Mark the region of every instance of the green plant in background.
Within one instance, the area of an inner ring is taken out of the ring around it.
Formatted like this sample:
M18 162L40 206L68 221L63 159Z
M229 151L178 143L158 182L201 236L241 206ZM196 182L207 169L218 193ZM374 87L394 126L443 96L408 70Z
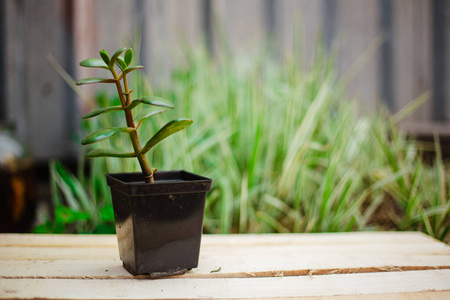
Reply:
M403 115L401 110L397 115L387 118L379 118L377 126L372 129L378 148L383 154L379 156L383 159L384 168L379 168L372 173L376 188L386 194L385 201L392 204L393 209L386 212L392 222L398 230L421 230L438 239L449 242L450 219L450 176L449 167L443 160L438 136L435 136L435 142L433 148L436 153L431 166L423 161L421 154L415 143L408 143L406 139L396 127L399 120L398 115ZM426 94L415 101L422 102ZM404 111L409 109L405 107Z
M192 120L186 119L178 119L170 121L158 131L142 147L137 131L143 121L155 115L165 112L166 110L155 111L151 109L145 110L133 118L132 110L138 105L143 104L154 106L170 108L174 108L173 104L169 104L159 97L151 96L144 96L131 101L132 88L130 90L127 78L127 74L135 70L142 69L142 66L131 66L133 55L132 49L123 48L116 51L111 58L105 50L100 51L101 59L95 58L90 58L82 61L80 65L84 67L95 68L102 68L110 71L113 78L88 78L77 81L77 85L100 83L111 83L116 85L117 91L121 105L105 107L96 110L83 117L85 119L95 117L101 114L114 111L123 111L126 122L126 127L111 127L99 129L88 136L81 142L84 145L95 143L109 138L121 132L129 134L131 142L133 148L133 152L124 153L113 149L95 149L86 154L88 158L101 157L117 157L122 158L133 157L137 157L146 183L154 183L153 173L156 169L151 169L146 156L146 153L162 140L192 124ZM116 66L120 69L120 73L117 73ZM120 55L125 52L124 56ZM121 79L123 83L122 88Z
M178 111L199 121L196 131L174 136L171 140L159 145L149 158L152 164L164 169L179 168L198 171L206 176L215 178L212 191L208 196L205 217L205 232L212 233L250 232L316 232L386 229L391 230L420 230L442 240L449 241L450 215L450 169L438 151L432 164L424 163L419 143L407 139L397 128L398 121L423 102L426 96L421 97L396 115L381 112L376 115L357 113L357 104L344 97L344 89L333 73L333 61L318 52L310 68L304 69L295 59L286 59L284 63L269 61L265 55L242 58L221 56L214 60L202 49L186 51L182 61L175 64L169 87L152 90L148 81L141 76L134 80L138 90L173 99ZM89 198L96 206L97 213L111 205L108 193L102 191L106 186L103 173L120 170L124 163L130 168L136 167L129 160L106 157L89 161L90 172L86 177L80 171L77 177L83 185ZM113 112L103 117L84 122L89 131L107 127L119 127L120 112ZM126 151L119 139L108 139L101 142L121 151ZM155 131L167 122L155 115L148 131ZM94 228L100 224L110 224L90 217L80 222ZM97 99L101 108L112 98L100 94ZM79 202L80 212L87 212Z
M88 178L83 175L84 171L81 168L77 177L73 174L59 162L52 160L49 165L50 175L50 184L52 195L52 204L54 208L54 214L53 218L42 216L42 223L34 228L34 232L39 233L67 233L71 232L84 233L114 233L114 215L109 193L101 175L96 173L104 171L104 167L96 163L92 165Z

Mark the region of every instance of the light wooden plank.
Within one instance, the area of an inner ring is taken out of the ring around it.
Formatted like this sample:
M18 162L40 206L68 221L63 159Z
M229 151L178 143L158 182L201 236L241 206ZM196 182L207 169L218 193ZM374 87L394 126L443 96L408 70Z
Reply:
M238 279L234 278L214 279L184 279L177 278L154 280L131 280L127 279L107 280L96 280L36 279L0 279L0 298L83 299L144 299L171 299L178 298L182 299L197 298L255 298L323 296L343 295L376 295L436 291L450 291L450 270L440 270L436 271L419 271L384 273L347 274L320 276L308 276L265 278L254 278ZM450 296L450 292L446 292L444 296Z
M261 245L280 244L300 245L311 244L320 245L341 243L342 244L377 244L381 243L386 244L390 244L394 243L401 244L407 243L412 244L418 244L429 243L442 246L443 244L421 232L374 232L319 233L287 234L237 234L223 235L207 234L202 236L202 246ZM54 234L0 234L0 247L21 246L69 247L73 246L80 247L117 247L117 240L115 235L88 235Z
M367 256L324 255L300 254L295 256L291 255L246 255L239 256L201 255L198 267L186 273L183 277L196 278L232 278L257 277L292 276L318 274L332 274L382 272L439 269L450 269L449 259L438 255L431 257L425 255L411 257L407 255L381 255L371 259ZM25 260L0 260L0 278L90 278L103 279L134 278L123 269L122 264L118 257L114 259L103 259L94 257L90 259L76 260L71 259ZM141 276L141 278L148 278L148 276Z
M394 234L390 233L384 234L375 233L323 234L271 235L230 235L226 236L204 235L202 243L203 254L210 253L224 255L263 253L266 255L271 254L308 253L318 254L341 253L348 254L352 253L371 252L379 254L388 253L435 253L448 254L450 247L431 238L421 233L402 233ZM102 258L117 258L117 243L115 235L106 236L84 235L47 235L43 236L23 235L0 235L0 257L4 259L48 259L52 257L59 259L86 259L96 257L100 254ZM34 247L32 251L27 247Z
M450 247L420 233L362 233L353 233L270 235L204 235L202 244L199 267L188 272L185 277L199 278L218 277L268 277L281 275L290 276L313 274L356 273L438 269L450 269ZM114 278L133 278L122 269L118 253L115 235L94 236L79 235L0 235L0 276L6 278L84 278L84 277L109 279ZM221 272L211 272L219 268Z
M218 235L203 235L202 243L206 246L217 245L260 245L275 244L279 245L284 244L299 245L312 244L316 245L337 244L365 244L369 243L373 244L386 243L386 244L397 243L401 244L406 243L420 244L425 243L443 244L421 232L381 232L371 231L373 232L317 233L287 234L252 234Z
M0 234L0 247L9 247L13 246L18 247L69 247L73 246L80 247L117 247L117 240L116 235L93 235L89 234L85 235L79 234Z
M68 248L60 247L2 247L0 250L0 256L1 260L50 260L54 259L73 260L96 259L100 259L104 258L113 259L118 257L118 250L116 247L106 248L84 247L72 247Z

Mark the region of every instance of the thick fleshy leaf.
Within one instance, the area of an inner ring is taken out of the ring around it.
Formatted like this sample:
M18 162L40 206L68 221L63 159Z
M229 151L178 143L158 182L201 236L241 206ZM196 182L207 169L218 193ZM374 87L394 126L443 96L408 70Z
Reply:
M109 157L128 158L135 157L138 155L135 153L123 153L116 150L108 149L95 149L90 151L86 154L87 159L88 158L105 157Z
M153 109L146 109L137 115L134 120L135 124L138 126L146 119L153 116L167 111L165 110L154 111Z
M106 65L109 65L110 61L109 55L108 54L105 50L101 50L100 53L100 55Z
M139 65L138 66L128 67L126 71L125 69L125 72L126 74L131 72L135 70L142 69L145 67Z
M108 107L99 109L91 112L82 117L82 119L86 119L94 117L107 112L115 111L119 111L123 110L122 106L115 106L113 107Z
M86 59L80 62L80 65L84 67L99 68L109 69L108 65L101 59L95 58L88 58L90 59Z
M123 58L124 57L119 56L118 58L117 56L115 63L116 61L116 63L122 71L126 70L127 66L124 61Z
M92 84L97 83L116 83L116 79L98 78L86 78L84 79L78 80L76 83L76 85Z
M139 153L144 154L154 147L157 144L164 139L177 132L184 129L189 126L193 123L193 121L189 119L176 119L178 120L173 120L169 122L158 131L145 145Z
M109 67L112 68L114 65L116 60L127 48L125 47L123 48L122 48L116 51L112 57L111 58L109 63Z
M130 48L126 50L124 57L124 61L128 67L131 64L133 56L133 50Z
M82 140L81 144L84 145L90 144L104 140L111 137L120 132L124 132L128 133L136 129L132 128L126 127L115 127L113 128L106 128L98 130L94 132Z
M165 102L166 100L162 98L154 96L145 96L134 100L124 109L130 110L142 103L143 104L151 105L156 106L165 107L173 109L174 105L170 103Z

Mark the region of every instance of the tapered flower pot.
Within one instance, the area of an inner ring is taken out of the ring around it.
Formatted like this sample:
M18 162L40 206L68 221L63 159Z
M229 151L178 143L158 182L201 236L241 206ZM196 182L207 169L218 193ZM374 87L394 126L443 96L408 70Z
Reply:
M152 277L159 277L183 274L189 269L197 267L198 263L205 205L206 194L211 188L211 179L183 171L173 171L161 172L154 173L155 183L143 183L142 178L142 173L130 173L106 174L108 184L111 190L115 219L116 232L118 240L120 257L126 270L134 275L143 274L148 274Z

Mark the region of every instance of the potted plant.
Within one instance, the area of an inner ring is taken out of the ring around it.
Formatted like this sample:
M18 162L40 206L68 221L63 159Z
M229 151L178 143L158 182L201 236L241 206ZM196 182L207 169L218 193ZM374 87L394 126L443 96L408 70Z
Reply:
M206 194L211 188L211 179L183 171L157 171L150 167L146 154L162 140L192 124L192 119L177 119L169 122L158 131L144 144L140 141L137 129L150 117L165 112L165 110L154 110L154 107L173 108L175 107L163 99L153 96L147 96L132 100L127 76L130 72L144 68L140 66L131 66L133 52L131 48L121 48L110 57L105 50L100 51L100 58L88 58L79 64L84 67L107 69L111 74L111 78L89 78L78 80L77 85L101 83L112 84L116 86L121 105L100 108L84 116L84 119L95 117L113 111L123 111L125 119L125 127L105 128L95 131L82 141L83 145L95 143L109 138L119 133L128 133L133 152L125 153L112 149L94 149L87 153L87 158L104 157L137 158L143 173L130 173L106 174L107 182L111 189L120 257L126 270L133 274L148 274L152 277L156 277L183 274L189 269L197 267L203 222ZM150 106L133 117L133 109L140 105Z

